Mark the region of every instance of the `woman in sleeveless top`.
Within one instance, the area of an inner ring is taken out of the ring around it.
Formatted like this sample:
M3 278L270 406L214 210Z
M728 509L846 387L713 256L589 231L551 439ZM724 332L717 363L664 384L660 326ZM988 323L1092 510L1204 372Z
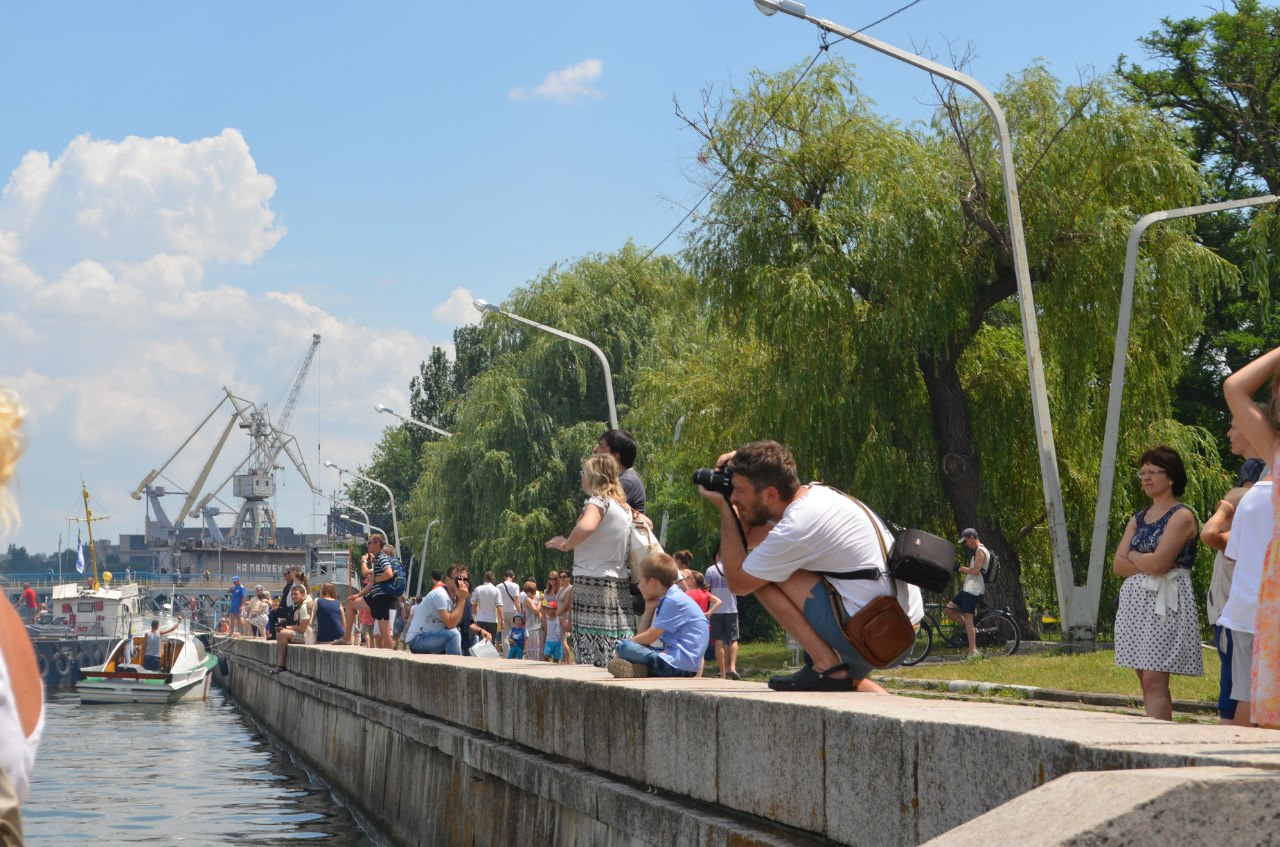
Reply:
M588 456L582 463L582 487L588 496L578 522L568 536L557 536L545 542L548 549L574 552L572 602L569 614L571 650L578 663L606 667L617 641L632 636L629 590L629 574L626 558L632 518L619 479L620 467L610 454Z
M1116 665L1135 669L1142 691L1147 716L1172 721L1172 701L1169 685L1170 674L1203 675L1197 606L1189 571L1194 563L1198 533L1194 514L1177 499L1186 488L1186 471L1178 452L1161 445L1142 454L1138 475L1151 504L1131 517L1113 560L1113 572L1124 577L1115 624Z

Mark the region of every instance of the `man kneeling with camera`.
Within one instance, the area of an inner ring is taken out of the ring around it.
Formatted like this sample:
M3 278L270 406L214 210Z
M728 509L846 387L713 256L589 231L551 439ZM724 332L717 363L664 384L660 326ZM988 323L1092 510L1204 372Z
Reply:
M806 665L792 675L771 677L768 687L780 691L852 691L885 693L883 688L867 678L873 667L845 635L845 622L878 597L895 595L895 582L888 577L886 548L894 541L881 521L862 505L834 489L815 484L800 485L793 455L779 443L759 440L718 458L715 471L703 470L694 475L703 496L720 510L722 555L725 576L734 594L754 593L768 612L806 651ZM917 622L924 612L919 588L902 584L906 615ZM739 520L750 527L776 523L762 542L748 553ZM840 578L841 574L857 572L873 578Z

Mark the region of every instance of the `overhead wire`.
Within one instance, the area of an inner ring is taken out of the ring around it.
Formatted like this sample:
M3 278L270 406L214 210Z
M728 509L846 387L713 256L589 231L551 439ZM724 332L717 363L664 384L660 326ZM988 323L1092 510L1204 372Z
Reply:
M829 33L824 30L819 36L821 43L820 47L786 93L778 107L771 113L744 147L744 154L775 120L779 112L822 55L832 46L848 39L848 36L841 36L832 42L828 40ZM662 245L681 229L703 203L711 196L724 180L731 168L727 168L713 183L674 226L637 262L637 266L651 258ZM855 31L863 32L888 20L922 2L922 0L913 0ZM730 165L736 165L742 153Z

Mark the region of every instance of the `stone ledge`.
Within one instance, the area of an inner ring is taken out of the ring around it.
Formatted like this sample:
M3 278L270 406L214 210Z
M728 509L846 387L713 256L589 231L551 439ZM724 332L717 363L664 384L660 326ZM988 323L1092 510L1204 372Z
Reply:
M778 694L759 683L718 680L616 680L597 668L363 650L359 648L291 646L288 666L302 677L406 711L478 731L625 780L715 804L733 813L765 818L849 845L876 831L876 844L914 845L948 831L1065 774L1082 771L1222 765L1280 770L1280 745L1268 730L1164 723L1126 715L876 695ZM275 644L235 640L227 653L271 665Z

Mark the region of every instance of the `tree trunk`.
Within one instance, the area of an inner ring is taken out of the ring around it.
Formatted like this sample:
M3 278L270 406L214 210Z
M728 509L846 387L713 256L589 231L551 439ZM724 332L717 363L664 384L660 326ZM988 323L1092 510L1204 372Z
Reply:
M959 529L972 527L978 530L982 543L996 554L1001 564L995 583L987 586L986 598L989 608L1008 607L1026 640L1037 637L1031 626L1020 580L1020 561L1014 549L1006 539L997 520L979 516L981 497L981 468L974 441L969 405L956 368L956 353L946 357L933 357L921 354L918 361L929 398L943 490L950 504Z

